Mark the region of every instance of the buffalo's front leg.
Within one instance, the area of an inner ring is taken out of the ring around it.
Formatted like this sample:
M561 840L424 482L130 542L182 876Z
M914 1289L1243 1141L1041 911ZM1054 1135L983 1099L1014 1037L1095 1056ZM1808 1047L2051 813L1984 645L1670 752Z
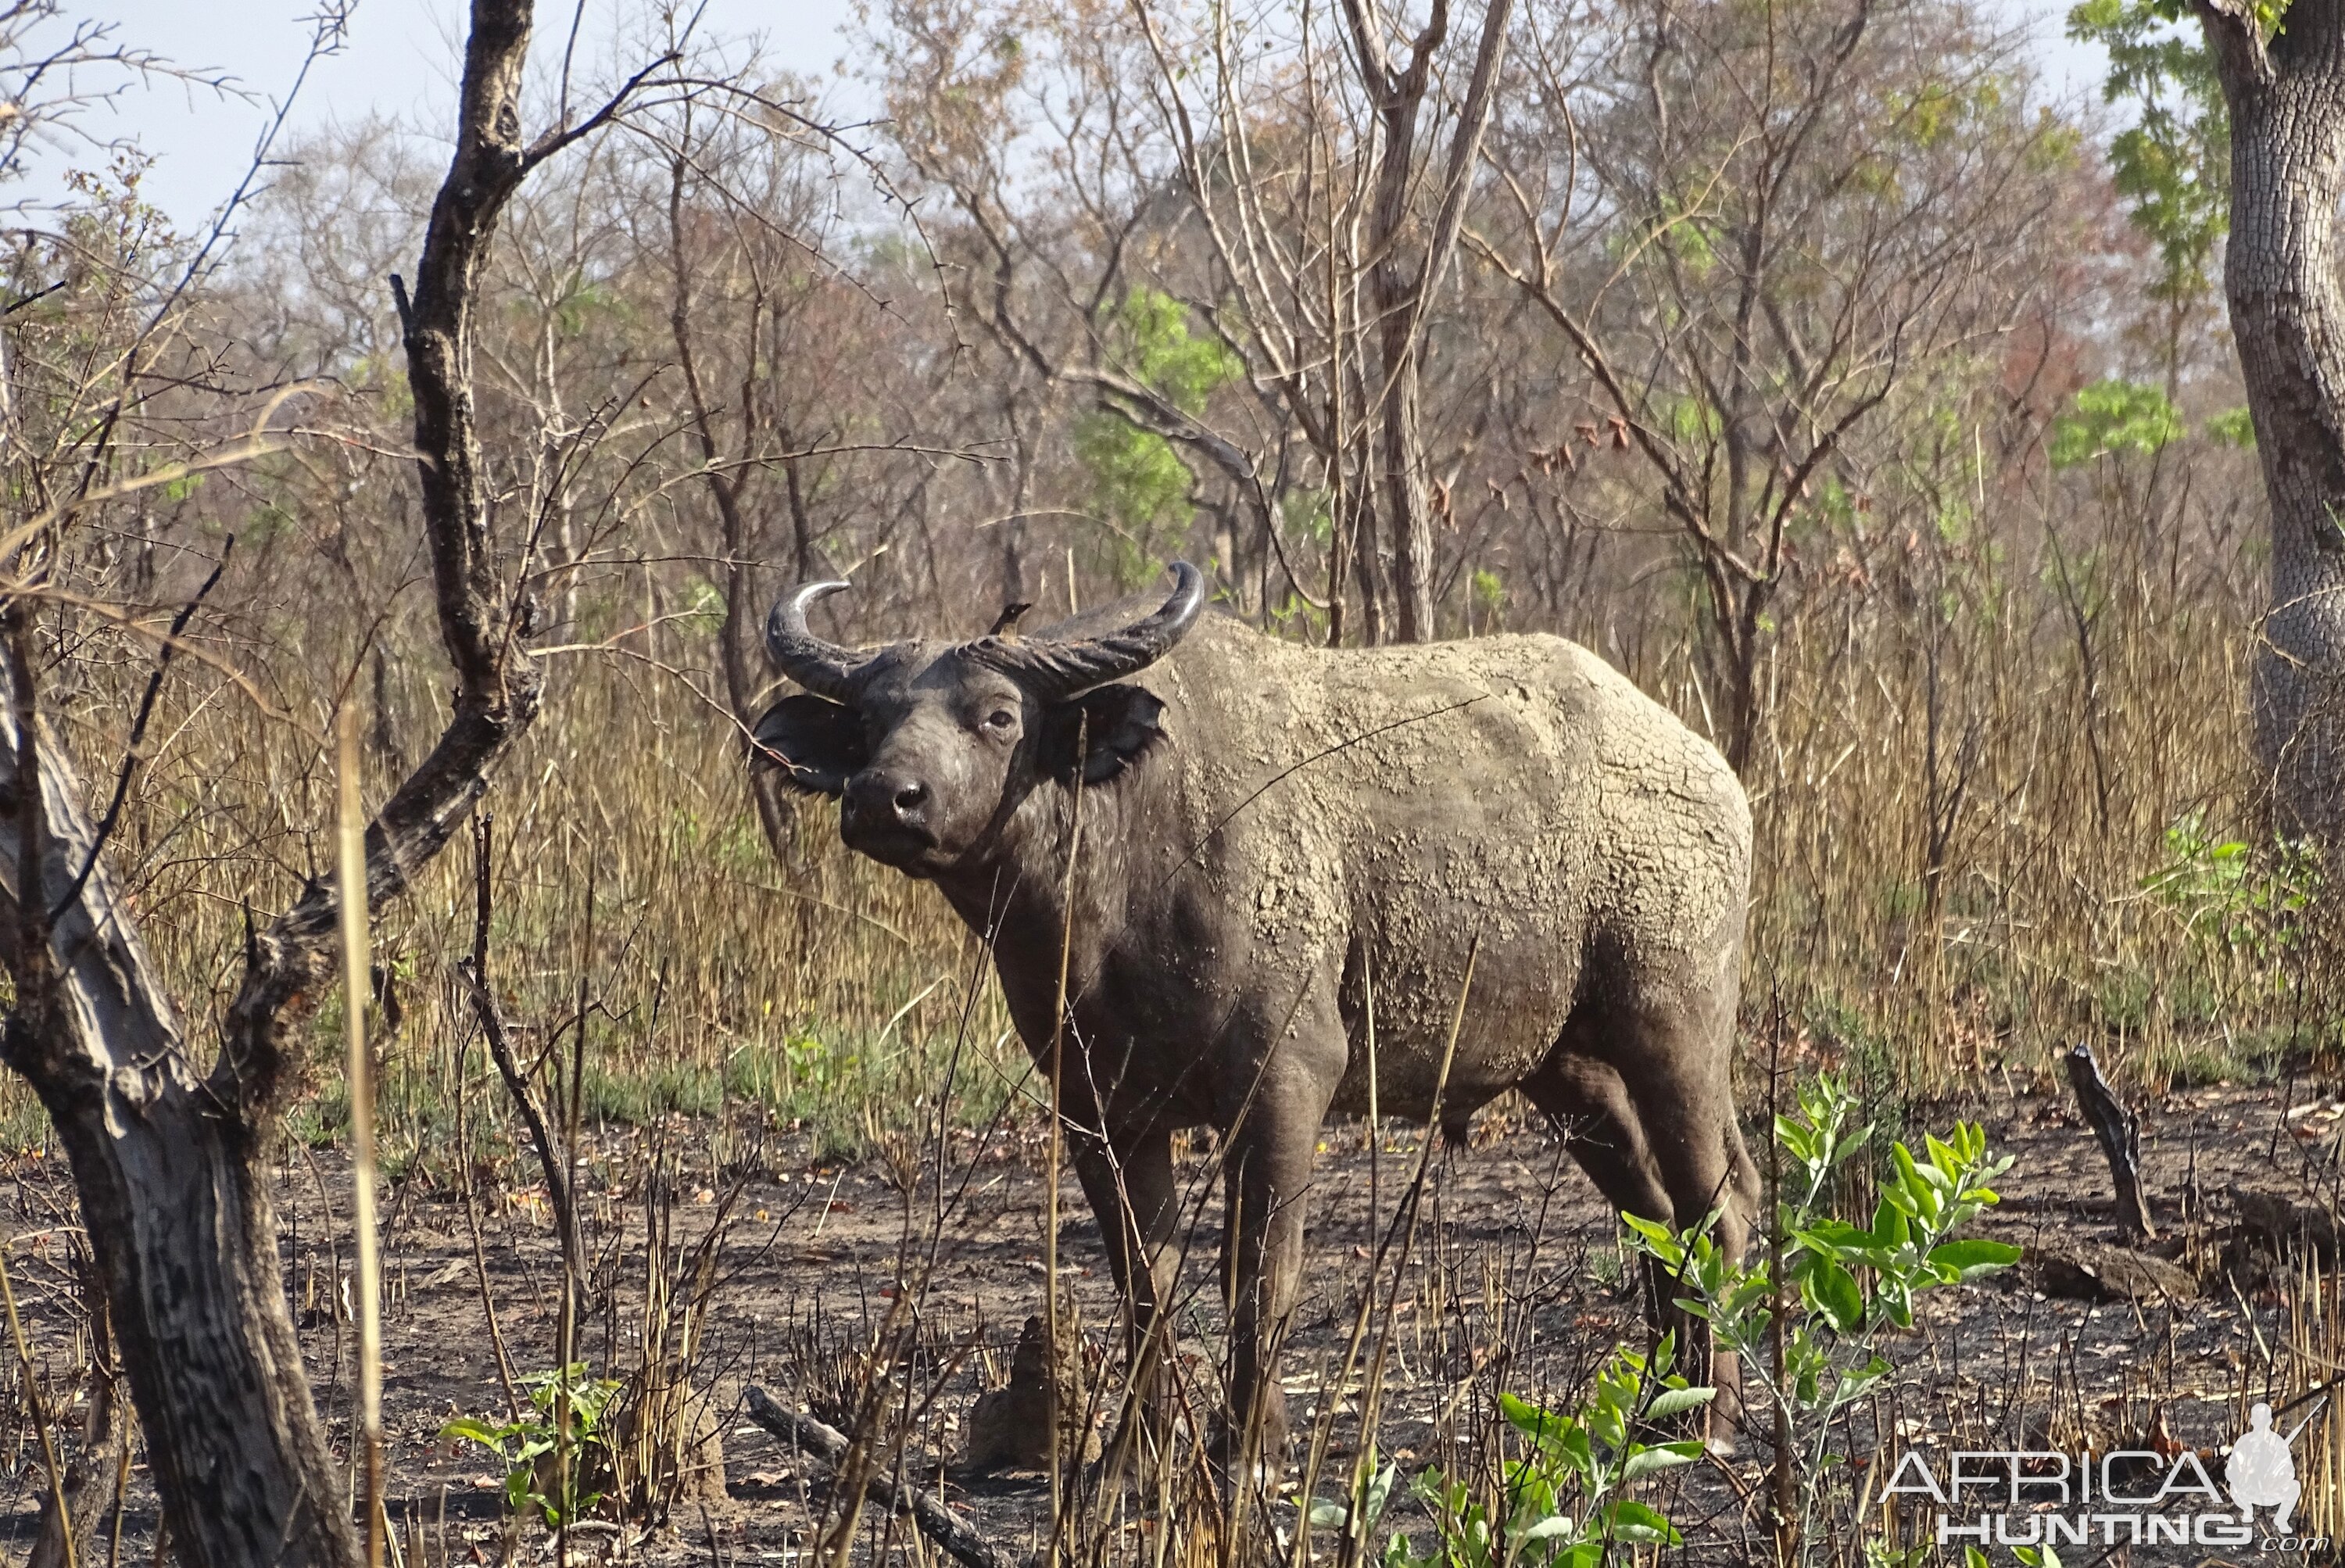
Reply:
M1287 1430L1284 1399L1275 1377L1273 1353L1296 1302L1304 1234L1304 1200L1317 1136L1331 1092L1301 1073L1274 1074L1232 1135L1227 1177L1223 1258L1231 1314L1230 1424L1221 1444L1225 1461L1236 1461L1250 1449L1257 1461L1274 1467L1281 1462Z
M1079 1179L1099 1223L1112 1274L1126 1306L1126 1340L1131 1400L1122 1427L1134 1412L1154 1407L1157 1376L1169 1328L1162 1312L1173 1283L1171 1242L1177 1214L1169 1126L1152 1125L1137 1132L1115 1132L1105 1137L1088 1132L1072 1134L1069 1145Z

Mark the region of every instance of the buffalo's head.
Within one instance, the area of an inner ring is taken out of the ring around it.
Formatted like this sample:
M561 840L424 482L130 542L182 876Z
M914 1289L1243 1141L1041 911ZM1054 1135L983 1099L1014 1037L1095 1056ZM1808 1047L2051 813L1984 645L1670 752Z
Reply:
M1176 587L1161 607L1137 621L1091 636L1020 638L993 635L968 643L907 642L859 652L827 643L807 627L807 606L848 585L831 581L803 585L777 599L766 621L766 647L776 667L807 690L774 704L753 727L753 765L776 768L792 788L842 799L842 839L857 851L920 877L949 871L985 840L1035 785L1043 781L1102 783L1133 763L1158 737L1162 703L1142 687L1121 683L1164 656L1193 625L1203 605L1203 579L1187 562L1174 562Z

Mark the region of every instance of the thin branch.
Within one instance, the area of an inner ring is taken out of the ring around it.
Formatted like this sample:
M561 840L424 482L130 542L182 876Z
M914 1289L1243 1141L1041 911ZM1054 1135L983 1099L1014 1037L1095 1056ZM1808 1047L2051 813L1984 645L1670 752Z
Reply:
M189 621L221 577L235 544L235 535L228 535L217 562L196 593L178 611L158 651L157 663L144 691L127 741L109 803L96 828L82 866L50 910L50 921L56 921L80 893L117 826L131 782L143 754L142 748L152 714L176 650Z

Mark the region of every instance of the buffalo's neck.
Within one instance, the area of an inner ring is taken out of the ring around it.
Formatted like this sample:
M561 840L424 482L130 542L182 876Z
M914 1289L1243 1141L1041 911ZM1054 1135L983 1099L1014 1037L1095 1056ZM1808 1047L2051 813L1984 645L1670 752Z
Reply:
M1081 804L1080 834L1075 830L1072 793L1049 785L1037 789L1010 816L988 853L937 879L939 890L970 930L989 943L1013 1017L1031 1047L1045 1044L1058 995L1062 952L1068 995L1078 1003L1116 948L1143 937L1132 930L1134 878L1153 876L1152 858L1134 852L1134 845L1147 840L1148 791L1119 786L1087 791Z

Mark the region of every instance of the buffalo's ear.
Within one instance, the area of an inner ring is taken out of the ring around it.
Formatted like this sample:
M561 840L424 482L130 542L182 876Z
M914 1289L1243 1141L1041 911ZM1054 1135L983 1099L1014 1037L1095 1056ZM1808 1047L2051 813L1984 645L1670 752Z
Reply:
M1164 735L1161 721L1164 705L1153 693L1137 686L1112 684L1055 707L1049 716L1043 738L1043 767L1052 777L1072 783L1080 759L1084 784L1104 783L1132 764Z
M858 716L853 708L803 692L777 701L759 717L752 729L748 750L753 769L772 769L780 772L787 786L806 792L838 796L848 779L867 765L868 752Z

